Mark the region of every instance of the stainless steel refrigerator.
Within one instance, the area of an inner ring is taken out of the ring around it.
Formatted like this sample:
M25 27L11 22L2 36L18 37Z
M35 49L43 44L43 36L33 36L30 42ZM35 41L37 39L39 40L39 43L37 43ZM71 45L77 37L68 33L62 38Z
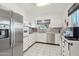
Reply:
M0 56L19 56L23 55L23 18L20 14L16 13L11 10L4 8L6 7L1 8L3 7L0 7Z

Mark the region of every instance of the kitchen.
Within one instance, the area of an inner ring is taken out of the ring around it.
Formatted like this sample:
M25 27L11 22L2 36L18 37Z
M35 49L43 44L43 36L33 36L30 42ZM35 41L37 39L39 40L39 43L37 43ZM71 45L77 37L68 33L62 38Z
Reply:
M71 27L75 28L76 27L78 27L79 23L78 25L78 16L79 12L78 8L79 4L77 3L50 3L46 5L40 6L39 4L35 3L1 3L0 6L0 11L4 10L5 11L8 7L10 13L9 16L6 16L7 12L5 13L0 14L0 17L8 17L15 20L11 20L12 23L8 23L11 25L11 32L12 30L11 34L14 35L9 38L9 39L13 40L9 43L11 44L9 47L10 48L11 45L11 49L12 48L11 52L8 52L11 54L7 54L9 53L4 51L4 54L2 51L4 48L2 48L2 44L3 45L1 42L3 41L0 42L0 55L9 55L14 56L18 55L31 56L79 56L79 51L78 53L79 46L78 48L79 44L78 37L79 35L77 35L78 36L74 35L76 34L72 35L72 32L70 32ZM3 35L7 37L8 34L5 34L10 31L4 30L6 31L2 30L4 31L1 30L4 29L0 27L0 32L1 34L0 39L2 39ZM77 34L78 34L78 32L77 28L73 30L74 34L76 29L77 33L76 31ZM19 40L19 39L23 41L20 42L18 41L18 46L16 43L17 43L17 40ZM76 36L74 39L74 37L70 38L69 35L74 36ZM2 24L4 23L0 22L0 25L3 27ZM4 45L5 49L7 47L9 46L5 45ZM21 46L18 48L19 43ZM0 19L1 22L3 20L1 19ZM20 18L20 20L16 20L18 19ZM12 28L13 28L15 29L13 30ZM68 36L68 37L66 36L67 34ZM17 48L14 47L17 46ZM6 33L2 33L5 32L6 32ZM20 51L19 49L20 47ZM12 17L9 17L10 16ZM18 23L15 23L16 22ZM12 26L13 24L13 27ZM10 26L9 27L10 29ZM67 29L68 28L70 29ZM19 52L16 52L17 51Z

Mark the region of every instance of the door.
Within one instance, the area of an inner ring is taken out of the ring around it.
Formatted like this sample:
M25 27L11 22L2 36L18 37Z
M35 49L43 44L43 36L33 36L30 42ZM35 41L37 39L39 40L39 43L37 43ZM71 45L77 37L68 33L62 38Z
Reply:
M11 25L10 19L11 21L11 12L9 10L5 10L0 8L0 56L8 56L12 55L12 49L11 42L11 38L10 33L11 35L11 30L10 27L11 29L10 23Z
M13 36L14 37L13 42L13 54L14 56L18 56L23 55L23 17L20 15L14 12L13 12L12 16L13 15L12 19L13 17L13 27L14 31Z

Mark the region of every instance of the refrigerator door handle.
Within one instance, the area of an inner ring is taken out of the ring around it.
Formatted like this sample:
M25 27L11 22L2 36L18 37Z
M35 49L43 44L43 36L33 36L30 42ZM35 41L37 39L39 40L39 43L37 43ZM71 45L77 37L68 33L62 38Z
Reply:
M12 16L11 17L11 47L12 49L15 45L15 30L13 17L13 12L11 12Z
M11 19L11 37L10 41L11 39L11 44L10 45L12 49L13 46L13 29L12 18Z
M14 32L11 32L11 47L12 49L15 45L15 37L14 28L12 31Z

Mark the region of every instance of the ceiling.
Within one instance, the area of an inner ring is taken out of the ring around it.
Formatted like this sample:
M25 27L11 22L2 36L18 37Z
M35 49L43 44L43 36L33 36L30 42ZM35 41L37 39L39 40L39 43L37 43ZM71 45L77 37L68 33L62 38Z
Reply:
M73 4L67 3L52 3L50 4L45 6L37 7L37 11L40 11L45 10L42 12L62 12L68 10L68 8Z
M34 3L19 3L17 4L16 2L16 6L17 5L21 8L25 10L27 12L32 15L38 16L46 14L44 15L48 14L52 14L50 13L55 14L57 14L62 13L62 14L68 10L69 7L70 9L70 6L74 3L51 3L47 5L43 6L36 6L36 4Z
M34 3L16 3L16 5L28 12L32 12L32 9L33 11L36 7L36 4Z

